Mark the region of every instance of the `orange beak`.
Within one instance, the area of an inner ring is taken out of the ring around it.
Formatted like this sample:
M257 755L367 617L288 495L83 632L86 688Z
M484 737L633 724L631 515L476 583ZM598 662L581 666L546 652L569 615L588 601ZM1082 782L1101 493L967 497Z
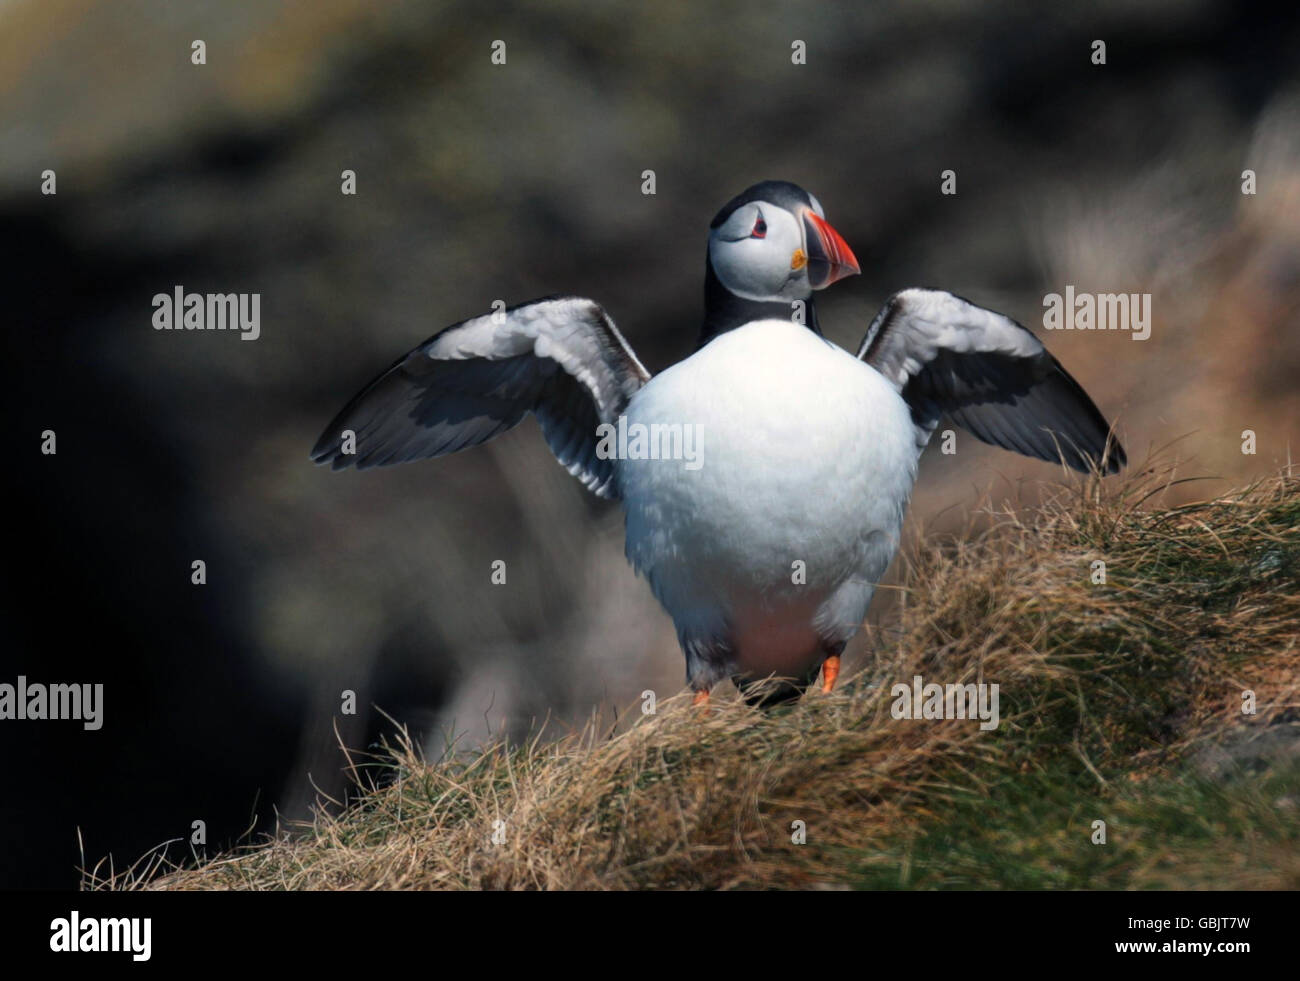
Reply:
M810 283L814 289L822 289L843 278L860 273L860 267L851 249L839 233L827 222L811 210L806 210L803 215L807 232L806 238L808 249L808 274Z

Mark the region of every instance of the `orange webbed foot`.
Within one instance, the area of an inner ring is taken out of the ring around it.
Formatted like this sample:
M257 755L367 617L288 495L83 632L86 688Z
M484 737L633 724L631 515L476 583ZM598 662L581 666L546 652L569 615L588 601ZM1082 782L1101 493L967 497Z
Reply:
M823 679L822 692L828 694L832 692L840 671L841 660L839 655L834 655L829 657L824 661L822 667Z

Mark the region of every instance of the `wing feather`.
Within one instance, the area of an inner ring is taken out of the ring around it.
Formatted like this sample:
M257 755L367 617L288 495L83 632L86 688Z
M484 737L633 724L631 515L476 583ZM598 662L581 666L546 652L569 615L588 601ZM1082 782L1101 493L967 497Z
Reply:
M545 439L560 463L599 496L617 496L613 461L597 458L597 425L616 422L631 397L650 377L604 310L592 300L578 297L548 297L450 326L403 356L352 399L327 427L310 454L316 463L363 469L440 456L483 443L518 424L531 411L538 417ZM344 452L346 432L355 433L355 453Z
M1113 474L1126 464L1126 457L1108 423L1087 394L1033 334L1014 320L943 291L911 289L892 295L869 328L857 354L893 383L911 409L918 448L924 448L943 414L982 441L1046 461L1061 461L1085 473L1095 466Z

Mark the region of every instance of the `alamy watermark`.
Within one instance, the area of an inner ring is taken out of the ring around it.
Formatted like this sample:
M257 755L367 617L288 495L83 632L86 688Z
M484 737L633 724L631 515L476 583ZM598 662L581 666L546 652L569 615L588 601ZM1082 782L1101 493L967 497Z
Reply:
M1134 340L1147 340L1151 331L1151 293L1077 293L1072 285L1066 285L1064 296L1057 293L1045 294L1043 301L1044 308L1043 323L1046 330L1130 330Z
M50 924L51 935L49 943L50 950L54 952L117 952L130 953L135 962L149 961L151 954L151 917L81 917L79 910L72 910L69 916L54 918Z
M921 675L915 675L911 685L899 683L892 686L891 691L894 700L890 710L894 719L981 719L979 729L986 731L995 730L999 724L999 684L951 684L925 683Z
M596 454L599 459L640 460L682 460L686 471L700 470L703 463L703 425L688 423L629 423L625 416L620 415L617 424L603 423L595 428L598 439Z
M28 683L26 676L19 674L16 684L0 683L0 721L17 720L81 720L85 730L99 730L103 724L103 684L56 684Z
M234 293L186 293L183 286L177 284L171 294L159 293L154 295L151 302L154 309L152 324L155 330L239 330L242 340L256 340L260 335L260 293Z

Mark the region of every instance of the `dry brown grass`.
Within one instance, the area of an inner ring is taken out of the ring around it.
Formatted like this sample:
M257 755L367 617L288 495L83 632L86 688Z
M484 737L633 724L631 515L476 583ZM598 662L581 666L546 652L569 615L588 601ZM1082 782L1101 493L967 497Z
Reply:
M1150 507L1169 477L1150 468L1121 484L1087 481L1067 486L1034 512L989 514L958 540L918 542L906 565L896 622L875 630L875 663L831 696L812 695L790 708L762 713L725 697L702 719L682 695L660 702L657 714L602 728L425 763L400 736L390 757L356 765L367 792L346 810L323 805L312 823L194 867L174 867L156 855L127 873L87 872L90 887L177 889L575 889L860 886L1275 887L1300 885L1296 768L1251 756L1250 742L1266 730L1294 748L1299 713L1300 479L1289 471L1217 500L1169 509ZM1002 726L989 734L970 721L909 721L892 719L890 685L917 675L940 682L988 681L1001 685ZM1206 777L1196 762L1216 743L1230 748L1231 772ZM1109 824L1109 845L1090 844L1090 823L1099 816ZM1242 690L1256 691L1258 714L1240 713ZM1107 584L1089 582L1094 558L1107 564ZM792 844L791 825L806 822L807 844ZM491 843L496 821L504 822L505 843Z

